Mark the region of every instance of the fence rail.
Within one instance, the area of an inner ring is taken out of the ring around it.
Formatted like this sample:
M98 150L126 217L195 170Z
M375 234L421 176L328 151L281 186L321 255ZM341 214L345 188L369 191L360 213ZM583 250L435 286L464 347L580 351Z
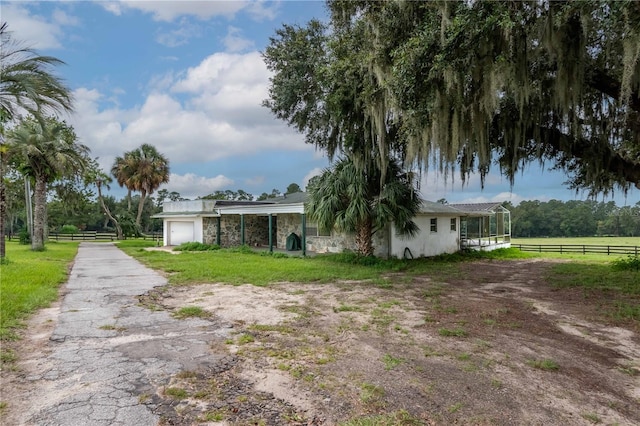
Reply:
M63 241L92 241L96 240L109 241L113 241L117 239L116 233L97 232L91 231L85 231L87 232L73 233L49 233L48 240Z
M591 253L614 255L622 255L626 254L640 256L640 246L621 246L599 245L581 245L577 244L571 245L543 244L513 244L512 242L511 247L520 249L521 251L538 252L578 253L584 254Z
M48 239L56 241L114 241L118 239L116 233L106 232L85 231L85 232L74 233L70 234L66 233L49 233ZM153 240L162 239L162 233L155 232L148 234L143 234L139 237L145 240L149 239Z

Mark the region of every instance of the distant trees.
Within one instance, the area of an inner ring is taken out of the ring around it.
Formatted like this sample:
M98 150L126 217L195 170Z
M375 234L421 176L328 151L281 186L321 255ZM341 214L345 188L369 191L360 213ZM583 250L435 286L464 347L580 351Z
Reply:
M611 235L618 236L640 236L640 201L634 206L617 207L613 201L605 203L592 200L584 201L571 200L566 202L555 200L544 202L535 200L522 202L516 207L507 202L505 206L511 211L512 233L513 237L571 237Z

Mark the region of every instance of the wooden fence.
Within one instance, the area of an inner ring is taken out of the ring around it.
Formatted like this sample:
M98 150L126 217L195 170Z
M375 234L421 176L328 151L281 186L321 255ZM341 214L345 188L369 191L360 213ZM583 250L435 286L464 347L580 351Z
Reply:
M580 244L570 245L544 244L513 244L512 242L511 247L520 249L521 251L538 252L578 253L581 254L594 253L612 255L640 255L640 246L621 246L599 245L578 245Z
M117 241L117 233L89 231L82 232L69 234L70 233L49 233L48 239L54 241ZM155 232L150 234L144 234L139 238L145 239L152 239L150 240L162 239L162 233Z

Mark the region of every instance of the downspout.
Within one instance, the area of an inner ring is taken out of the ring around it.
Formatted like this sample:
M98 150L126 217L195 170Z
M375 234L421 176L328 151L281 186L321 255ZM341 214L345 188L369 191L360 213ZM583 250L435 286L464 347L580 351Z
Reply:
M244 214L242 214L240 215L241 227L241 245L245 245L245 221Z
M218 214L216 226L216 243L219 247L221 244L221 217L218 211Z
M306 216L303 212L301 215L302 229L301 235L302 235L301 241L302 249L302 256L305 257L306 255Z
M273 227L272 222L273 216L270 212L268 215L268 231L269 251L271 253L273 253L273 234L272 236Z

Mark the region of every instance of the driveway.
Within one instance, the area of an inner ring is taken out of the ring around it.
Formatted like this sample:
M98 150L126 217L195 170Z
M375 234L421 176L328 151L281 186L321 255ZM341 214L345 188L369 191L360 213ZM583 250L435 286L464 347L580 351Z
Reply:
M2 424L73 425L158 425L163 405L154 403L155 392L166 385L171 375L183 370L222 369L228 361L228 354L217 355L210 350L212 340L224 340L230 329L230 325L197 319L176 320L166 311L152 311L139 305L138 296L167 283L164 278L125 254L110 243L81 243L59 309L57 322L45 349L46 357L29 359L21 367L26 375L26 389L16 389L15 399L8 396L2 398L10 401L10 410Z

